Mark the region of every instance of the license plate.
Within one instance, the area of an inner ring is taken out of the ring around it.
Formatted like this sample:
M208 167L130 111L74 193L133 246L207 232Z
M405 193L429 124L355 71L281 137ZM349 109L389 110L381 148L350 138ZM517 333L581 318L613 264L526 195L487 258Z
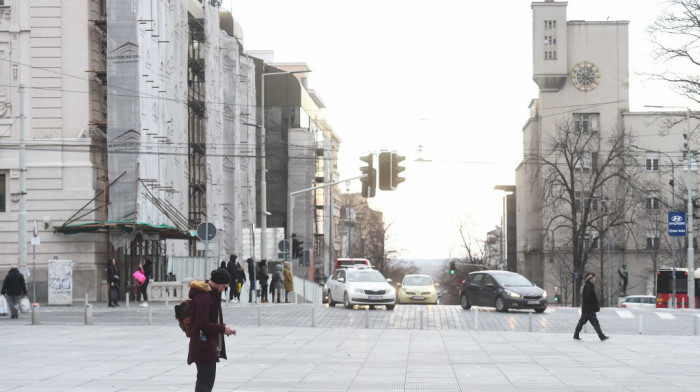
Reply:
M384 298L381 296L368 296L368 299L371 300L380 300Z
M536 305L540 303L540 301L538 300L531 300L527 301L527 304L530 305Z
M411 299L416 300L423 300L426 298L423 296L412 296Z

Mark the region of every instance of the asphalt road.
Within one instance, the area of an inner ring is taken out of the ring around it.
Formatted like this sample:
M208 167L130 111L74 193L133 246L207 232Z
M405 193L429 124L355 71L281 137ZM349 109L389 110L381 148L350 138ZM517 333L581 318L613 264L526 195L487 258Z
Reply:
M467 311L456 305L397 305L392 312L381 307L369 310L365 306L347 310L340 305L333 307L326 305L294 304L267 304L231 303L224 305L224 317L227 323L237 326L349 328L392 329L463 330L571 333L580 315L579 308L549 307L542 315L529 311L512 311L501 313L489 308L474 307ZM629 310L617 308L603 308L598 315L604 333L609 334L692 335L700 334L700 311L659 309L649 310ZM142 325L146 324L161 325L175 324L172 301L167 306L162 302L153 304L148 308L134 306L126 307L123 302L119 308L108 308L105 303L92 304L92 321L94 325L112 325L119 324ZM40 306L38 321L42 324L85 324L85 304L75 302L73 306ZM30 316L29 312L21 315L20 320L11 320L7 317L0 317L0 323L30 323ZM587 326L588 331L592 333L592 328Z

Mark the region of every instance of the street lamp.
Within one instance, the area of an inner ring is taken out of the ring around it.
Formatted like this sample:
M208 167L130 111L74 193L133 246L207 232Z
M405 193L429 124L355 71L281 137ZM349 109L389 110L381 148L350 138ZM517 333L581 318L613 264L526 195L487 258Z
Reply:
M261 195L260 199L261 207L260 215L261 229L261 260L266 259L267 239L267 216L271 214L267 211L266 178L266 139L265 116L265 77L268 76L313 72L310 70L302 70L298 71L287 71L279 72L261 73L261 104L262 108L261 119L261 173L261 180L260 185Z
M675 210L675 165L673 159L666 153L662 151L658 150L649 150L643 149L633 144L632 147L648 152L656 153L661 154L668 158L671 164L672 170L672 179L670 183L672 194L672 209ZM676 259L675 238L671 238L672 252L672 290L673 298L672 302L674 309L676 306Z
M687 171L687 188L688 192L687 209L687 254L688 280L687 289L689 301L689 309L695 309L695 283L694 279L695 271L694 263L693 224L692 188L691 166L690 153L690 107L668 106L645 105L645 107L658 108L681 108L686 110L686 115L687 129L685 146ZM675 270L673 278L675 282Z

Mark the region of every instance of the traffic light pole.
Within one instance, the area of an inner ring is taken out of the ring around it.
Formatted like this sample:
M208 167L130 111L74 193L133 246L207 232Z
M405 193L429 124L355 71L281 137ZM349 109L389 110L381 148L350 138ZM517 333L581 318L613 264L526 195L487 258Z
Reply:
M285 254L285 260L290 262L290 273L293 269L292 256L292 234L293 230L294 208L294 200L297 195L314 190L328 187L353 180L367 177L367 175L361 175L329 183L292 192L289 193L288 202L288 221L287 242L289 245L289 252ZM296 294L294 297L296 303Z

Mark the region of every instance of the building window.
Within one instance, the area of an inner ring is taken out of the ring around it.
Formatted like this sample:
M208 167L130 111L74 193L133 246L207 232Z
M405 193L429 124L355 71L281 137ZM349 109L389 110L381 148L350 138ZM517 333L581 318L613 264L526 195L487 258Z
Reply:
M646 241L646 248L649 249L658 249L659 245L659 237L650 235L648 235Z
M657 191L650 191L652 192L648 192L646 200L646 209L649 210L658 210L660 207L660 201L658 197L659 196Z
M7 183L6 181L7 177L6 173L0 173L0 212L6 212L7 210Z
M647 152L646 155L646 171L658 171L659 169L659 153Z
M584 237L584 248L587 249L598 249L599 245L599 238L597 234L586 234Z
M575 165L575 170L582 171L586 173L590 172L593 165L593 154L590 152L582 152L581 155ZM597 160L597 153L596 156L596 162ZM597 161L596 164L597 167Z
M598 132L599 128L599 114L595 113L577 113L573 114L575 130L576 133L583 132Z
M544 22L544 26L545 30L554 29L556 29L556 20L547 20L545 21Z

